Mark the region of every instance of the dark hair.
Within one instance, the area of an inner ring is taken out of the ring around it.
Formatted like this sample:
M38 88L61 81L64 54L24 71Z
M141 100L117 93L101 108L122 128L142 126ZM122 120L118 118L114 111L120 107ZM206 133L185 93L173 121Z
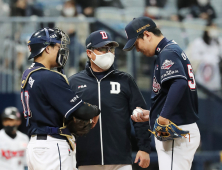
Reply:
M151 30L148 31L151 32L156 36L161 37L159 36L163 35L159 28L155 27L157 28L155 28ZM143 40L144 34L142 33L138 35L138 38L142 38Z
M212 21L208 21L208 23L207 23L205 28L206 28L204 32L203 31L203 36L202 37L204 41L207 45L211 45L210 44L212 40L215 41L219 46L219 42L218 39L212 39L209 35L209 31L206 29L214 24Z

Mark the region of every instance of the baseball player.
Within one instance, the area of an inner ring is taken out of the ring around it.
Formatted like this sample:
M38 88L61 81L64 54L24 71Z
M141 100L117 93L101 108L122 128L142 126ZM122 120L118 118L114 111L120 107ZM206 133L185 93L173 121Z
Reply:
M123 50L127 51L131 50L135 46L136 50L149 57L157 55L154 63L153 84L153 88L151 96L151 107L150 114L148 110L143 110L144 114L137 117L132 116L132 119L136 122L150 121L151 128L156 137L155 140L156 149L158 154L159 168L161 170L189 170L191 167L194 155L200 143L200 134L196 122L198 119L198 103L196 83L191 64L187 56L174 40L169 40L162 35L161 31L157 28L155 23L149 17L139 17L130 22L125 28L128 40Z
M21 116L17 108L15 107L9 107L5 108L1 116L2 119L3 129L0 130L0 163L1 169L6 170L23 170L25 169L23 168L27 166L26 161L26 148L29 140L28 136L24 134L17 130L19 125L21 124Z
M91 119L99 115L99 109L95 106L86 103L72 91L65 76L61 73L50 69L57 67L61 72L61 68L65 65L69 52L67 46L69 42L69 37L61 30L57 28L52 29L48 28L44 28L37 31L33 34L28 42L28 46L31 53L29 59L34 58L34 63L23 73L21 89L21 99L24 111L24 115L26 119L26 125L28 128L28 133L31 137L30 141L27 148L27 160L28 168L32 170L59 170L64 169L69 170L73 170L72 153L72 149L73 151L75 146L71 130L75 118L83 119L84 120Z
M146 108L146 104L133 78L127 73L116 70L113 65L115 57L115 48L119 46L117 42L113 41L110 35L101 29L90 34L86 40L86 51L89 59L84 70L70 77L69 82L72 90L85 101L99 106L101 113L99 117L99 123L84 137L77 138L76 149L77 166L79 170L103 170L107 169L124 170L132 170L131 144L130 141L130 116L133 110L138 106ZM150 160L149 156L150 148L150 134L147 129L149 128L149 123L147 122L140 123L134 122L134 126L139 150L136 156L135 163L139 163L139 166L145 168L149 166Z

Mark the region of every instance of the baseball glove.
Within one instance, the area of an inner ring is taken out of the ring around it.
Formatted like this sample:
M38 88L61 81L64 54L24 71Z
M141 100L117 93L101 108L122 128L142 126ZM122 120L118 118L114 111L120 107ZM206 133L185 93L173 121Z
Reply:
M93 124L92 123L92 119L88 120L84 120L73 117L73 120L68 123L67 126L67 127L71 133L75 136L82 136L87 134L91 129Z
M174 140L172 139L184 137L188 134L189 135L190 135L189 131L185 131L178 127L177 125L170 121L171 122L167 125L162 125L158 123L158 117L155 122L154 129L153 131L149 130L152 134L154 134L157 139L161 141ZM161 132L161 134L159 137L158 132Z

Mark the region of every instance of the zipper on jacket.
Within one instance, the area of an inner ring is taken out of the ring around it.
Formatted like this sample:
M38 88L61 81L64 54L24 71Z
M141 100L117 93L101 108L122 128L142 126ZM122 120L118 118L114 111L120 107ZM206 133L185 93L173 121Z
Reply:
M101 149L101 157L102 161L101 159L101 164L104 165L104 161L103 150L103 146L102 131L102 125L101 112L99 116L100 130L100 135ZM100 111L101 109L101 100L100 85L100 80L99 82L97 78L98 88L98 93L99 107Z
M98 98L99 108L102 113L101 106L101 99L100 84L101 80L108 76L108 75L114 71L114 70L111 71L102 78L99 80L97 78L93 73L92 69L90 68L92 67L89 67L92 74L95 78L97 80L98 86ZM99 116L100 130L100 134L101 150L101 165L104 165L104 158L103 149L103 145L102 130L102 123L101 112Z

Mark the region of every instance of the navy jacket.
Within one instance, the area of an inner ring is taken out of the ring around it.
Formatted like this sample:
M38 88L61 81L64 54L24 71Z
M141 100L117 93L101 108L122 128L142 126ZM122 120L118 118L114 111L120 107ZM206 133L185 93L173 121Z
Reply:
M71 89L76 92L77 95L85 101L94 105L98 105L101 110L100 118L96 126L84 137L77 138L77 148L76 150L77 166L88 165L97 165L120 164L132 164L131 149L130 137L131 135L130 116L136 107L147 108L146 104L134 80L129 74L116 70L112 67L108 70L106 75L99 80L95 77L88 61L86 69L70 77L69 81ZM150 153L150 134L148 131L150 122L138 123L133 122L139 149L146 152Z

